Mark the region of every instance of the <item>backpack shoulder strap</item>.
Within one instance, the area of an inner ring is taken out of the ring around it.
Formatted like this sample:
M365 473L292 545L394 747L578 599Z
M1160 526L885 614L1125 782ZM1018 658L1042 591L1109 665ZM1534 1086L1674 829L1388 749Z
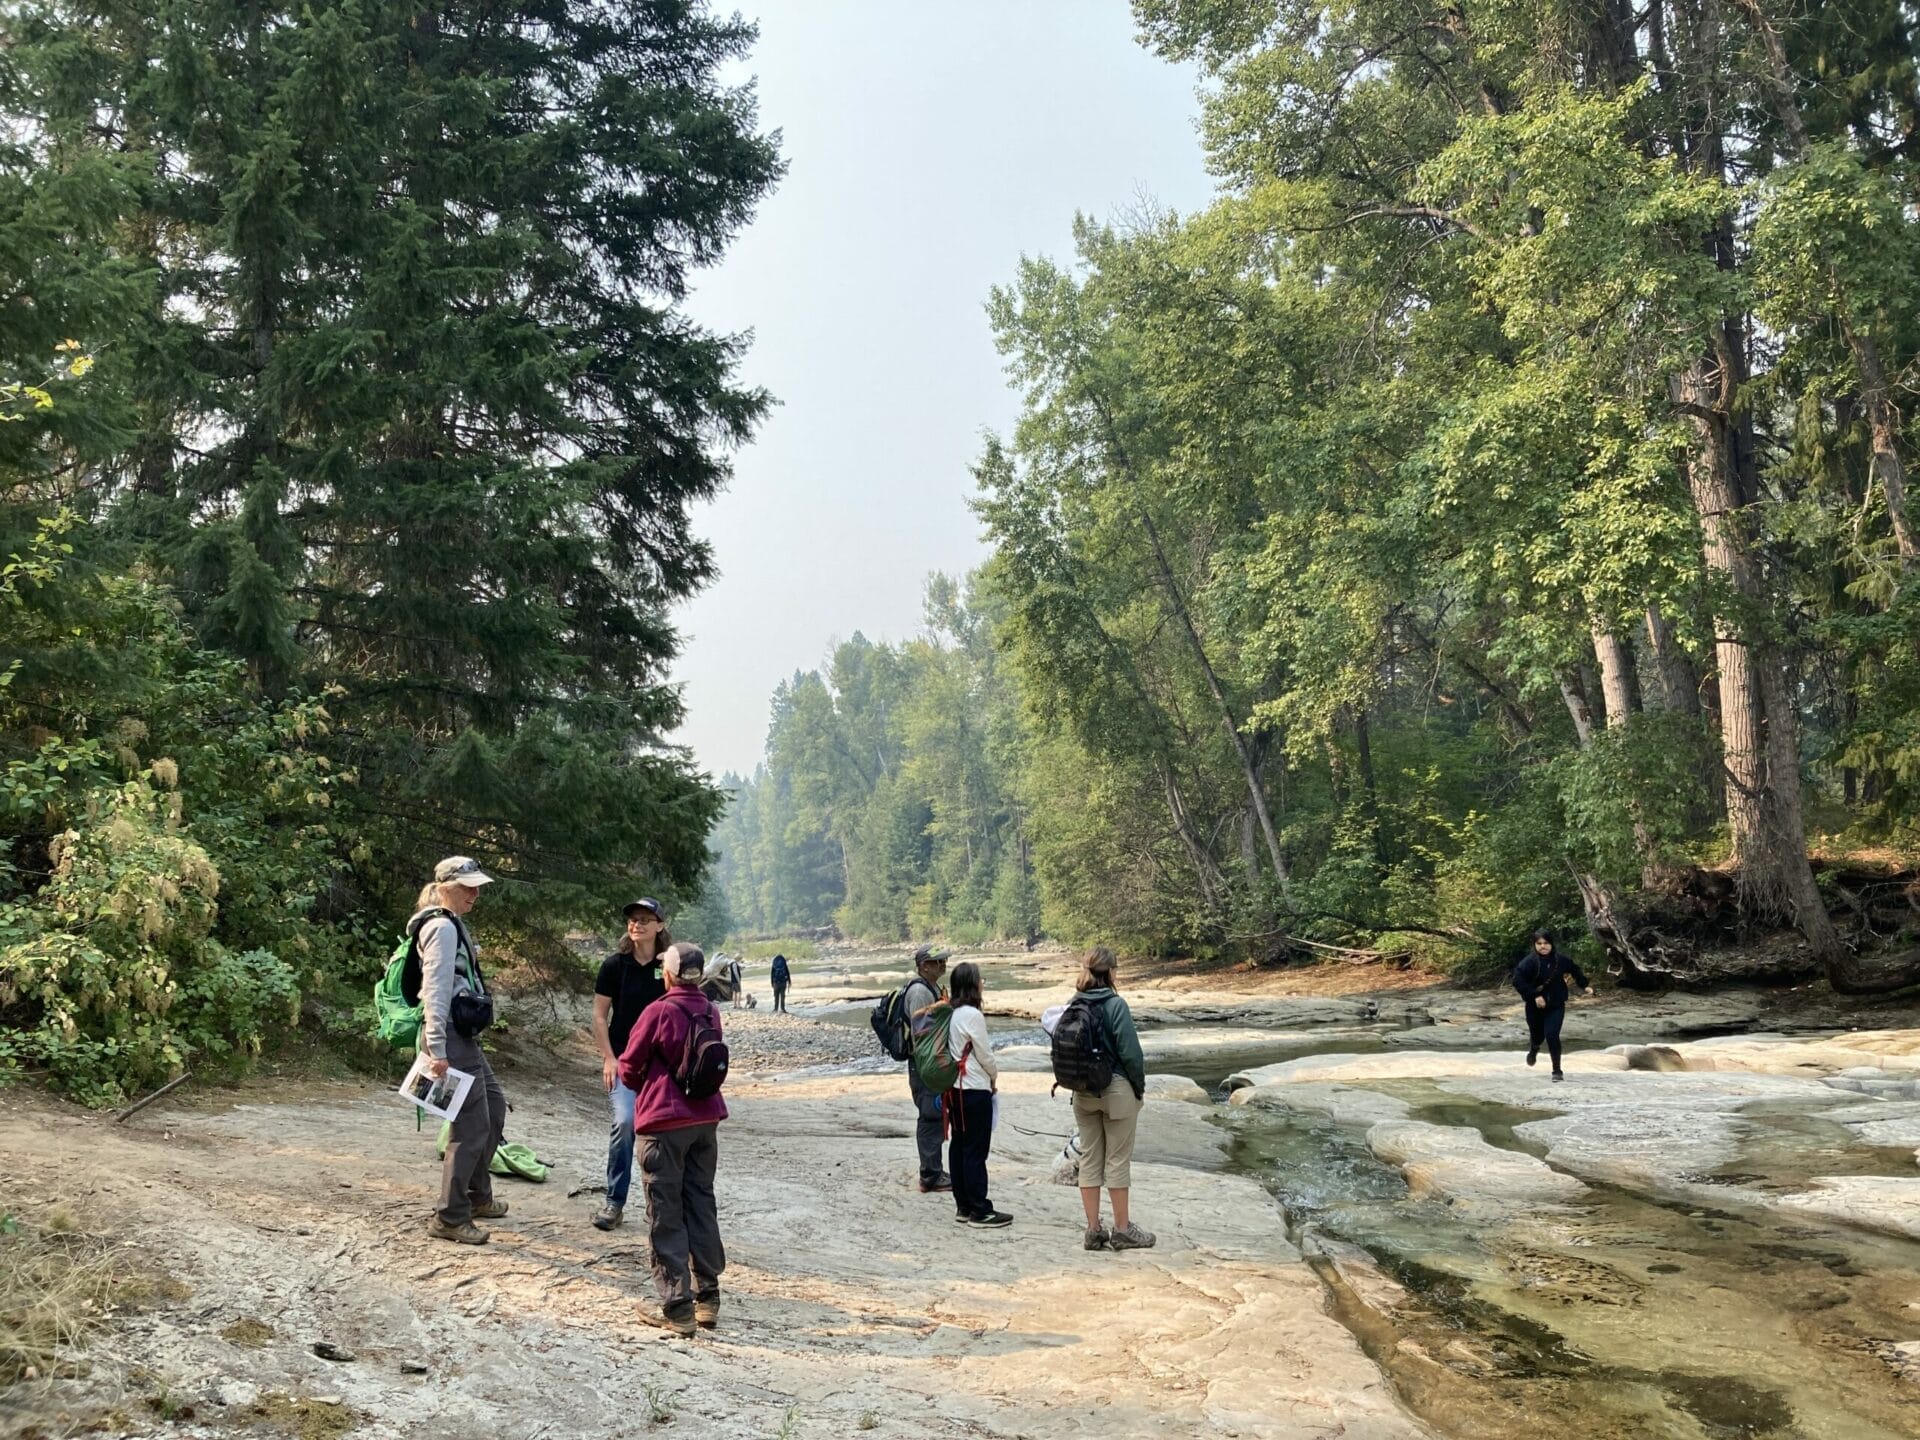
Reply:
M417 944L419 935L429 922L438 918L450 918L459 923L450 910L439 906L431 906L423 910L409 922L406 932L408 939Z

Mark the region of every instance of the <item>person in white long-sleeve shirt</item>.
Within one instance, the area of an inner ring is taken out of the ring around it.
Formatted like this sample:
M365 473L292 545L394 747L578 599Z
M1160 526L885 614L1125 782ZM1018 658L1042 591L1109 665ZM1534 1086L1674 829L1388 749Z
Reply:
M475 1218L499 1218L508 1214L508 1205L493 1198L490 1165L503 1136L508 1103L477 1038L491 1018L491 1006L475 945L463 918L473 907L480 888L492 880L472 858L455 855L438 863L434 880L423 889L408 929L415 934L421 969L422 1025L417 1047L429 1060L429 1072L438 1079L451 1067L473 1075L473 1082L454 1121L445 1155L438 1204L427 1228L433 1237L468 1244L485 1244L489 1234L473 1223Z
M1011 1224L1011 1215L994 1207L988 1193L987 1158L990 1151L998 1073L982 1008L983 994L979 966L969 962L957 966L951 976L950 997L952 1006L948 1042L949 1053L958 1060L961 1074L946 1099L951 1113L949 1162L958 1222L994 1229Z

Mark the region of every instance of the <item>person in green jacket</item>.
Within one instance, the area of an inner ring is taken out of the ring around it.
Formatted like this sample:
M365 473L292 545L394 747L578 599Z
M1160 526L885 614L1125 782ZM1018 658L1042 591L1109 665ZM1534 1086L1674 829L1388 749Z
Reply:
M1130 1220L1130 1163L1145 1086L1144 1058L1129 1007L1117 992L1117 959L1103 946L1086 954L1076 987L1081 998L1100 1011L1113 1058L1115 1075L1104 1093L1097 1095L1074 1093L1072 1101L1081 1150L1078 1177L1086 1220L1086 1250L1152 1248L1157 1237ZM1111 1231L1102 1224L1100 1194L1103 1184L1108 1189L1114 1219Z

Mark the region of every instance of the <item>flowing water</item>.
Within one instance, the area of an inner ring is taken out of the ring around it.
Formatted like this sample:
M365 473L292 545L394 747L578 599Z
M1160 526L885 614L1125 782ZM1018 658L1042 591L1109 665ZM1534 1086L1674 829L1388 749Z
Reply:
M1582 1204L1473 1210L1410 1195L1400 1171L1371 1154L1361 1127L1268 1107L1221 1105L1214 1118L1230 1132L1229 1168L1256 1178L1281 1202L1288 1233L1326 1284L1330 1308L1352 1330L1410 1409L1444 1437L1491 1440L1558 1434L1595 1440L1920 1440L1920 1244L1813 1218L1787 1218L1750 1202L1755 1192L1803 1188L1812 1175L1914 1175L1913 1152L1872 1147L1810 1106L1788 1103L1747 1108L1736 1158L1693 1179L1714 1200L1677 1199L1591 1182ZM1231 1072L1309 1055L1379 1051L1392 1026L1381 1024L1325 1035L1277 1034L1273 1044L1195 1050L1208 1026L1143 1032L1152 1068L1184 1074L1217 1092ZM1517 1130L1552 1113L1464 1098L1429 1080L1376 1081L1365 1086L1407 1102L1413 1120L1474 1130L1492 1146L1542 1156ZM870 999L898 982L861 963L810 966L807 1014L864 1028ZM1014 955L989 971L992 994L1056 983ZM995 1022L996 1047L1040 1043L1037 1029ZM1153 1061L1158 1037L1169 1058Z
M1920 1338L1920 1244L1821 1222L1799 1223L1741 1204L1707 1207L1599 1185L1577 1206L1464 1216L1443 1201L1411 1199L1399 1171L1373 1157L1359 1128L1263 1107L1224 1107L1218 1118L1232 1132L1232 1167L1258 1178L1284 1205L1289 1230L1328 1285L1332 1306L1394 1382L1404 1402L1443 1435L1495 1439L1560 1432L1593 1440L1746 1437L1870 1440L1920 1436L1920 1346L1895 1348ZM1757 1116L1737 1161L1705 1177L1729 1188L1791 1188L1813 1174L1914 1174L1912 1154L1867 1148L1838 1125L1787 1108ZM1542 1112L1464 1099L1425 1081L1370 1082L1369 1087L1409 1102L1414 1120L1476 1129L1492 1146L1541 1154L1514 1133Z

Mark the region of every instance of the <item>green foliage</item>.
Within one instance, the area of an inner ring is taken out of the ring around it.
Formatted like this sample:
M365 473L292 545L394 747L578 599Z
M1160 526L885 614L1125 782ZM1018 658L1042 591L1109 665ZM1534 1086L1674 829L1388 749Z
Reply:
M978 459L995 663L954 642L899 679L905 648L852 685L841 662L777 696L768 765L747 804L838 863L841 923L869 934L1012 932L1022 911L1056 936L1153 950L1258 951L1286 937L1413 948L1444 964L1503 965L1536 924L1578 925L1584 896L1627 898L1645 873L1731 851L1761 890L1808 876L1798 840L1801 782L1900 824L1914 805L1918 556L1899 532L1916 431L1893 397L1920 354L1913 157L1879 137L1909 133L1915 118L1912 16L1881 2L1767 18L1767 8L1500 6L1422 15L1401 4L1275 5L1269 0L1135 0L1144 39L1205 75L1203 133L1224 192L1203 213L1078 226L1074 259L1028 258L988 311L1023 410ZM993 802L1018 810L1019 867L997 874L954 864L956 835L990 838ZM1752 713L1806 771L1719 754L1713 722ZM1746 645L1757 686L1717 674L1722 641ZM987 676L1013 703L967 703ZM775 857L753 851L761 894ZM741 872L746 834L721 847ZM965 733L986 715L990 745Z
M5 849L0 851L0 1068L40 1070L81 1099L104 1100L159 1082L187 1064L218 1070L256 1054L273 1030L293 1021L298 966L339 962L338 935L307 923L304 912L324 886L329 800L340 779L306 746L327 723L320 706L269 706L250 696L238 663L193 650L162 594L138 576L98 576L52 536L74 533L70 517L56 517L0 583L13 681L0 691L0 801L4 801Z
M781 173L775 138L759 133L751 90L724 78L754 38L749 25L695 3L623 12L583 0L506 13L475 6L99 5L87 0L19 0L0 27L0 698L0 1065L46 1071L70 1091L100 1100L180 1067L237 1063L293 1015L298 994L344 1026L434 858L465 850L511 880L488 897L487 944L558 964L569 923L600 919L635 892L699 895L722 797L669 736L680 719L670 609L713 575L688 511L718 490L769 399L734 378L743 342L693 324L680 303ZM729 928L711 885L701 929Z
M1025 737L992 639L997 600L981 576L965 587L937 575L927 583L927 636L901 645L877 645L858 635L837 648L824 672L800 673L776 691L765 764L751 780L728 780L733 801L715 837L718 877L736 926L750 934L837 924L844 933L880 940L941 937L960 943L1027 935L1040 923L1038 897L1026 848L1024 806L1014 787Z

